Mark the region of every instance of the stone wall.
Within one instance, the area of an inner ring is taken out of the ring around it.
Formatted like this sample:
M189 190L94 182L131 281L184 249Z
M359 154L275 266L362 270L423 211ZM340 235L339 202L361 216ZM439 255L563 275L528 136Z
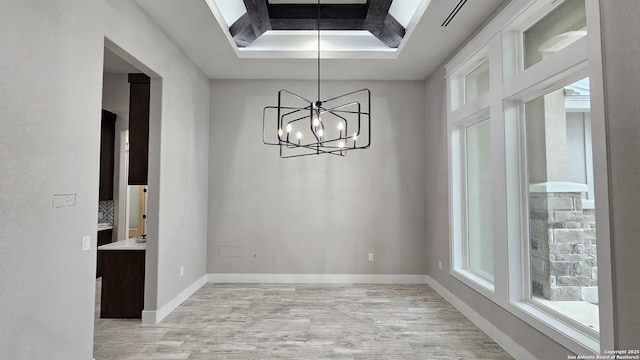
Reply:
M533 295L552 300L579 300L597 303L597 272L595 226L592 214L593 210L583 210L581 192L530 192L530 231L531 271Z

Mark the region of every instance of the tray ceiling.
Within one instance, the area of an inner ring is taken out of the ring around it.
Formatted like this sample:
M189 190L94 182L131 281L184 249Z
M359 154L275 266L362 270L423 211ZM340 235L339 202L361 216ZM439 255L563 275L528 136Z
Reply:
M323 60L323 78L328 79L359 79L400 80L423 79L481 24L498 9L506 5L511 0L321 0L321 56ZM315 27L316 18L311 19L311 9L317 14L314 0L135 0L154 22L166 32L195 64L211 79L312 79L315 75L311 61L317 57L317 31ZM240 26L242 16L250 22ZM234 25L245 30L234 30ZM324 29L330 24L333 29Z

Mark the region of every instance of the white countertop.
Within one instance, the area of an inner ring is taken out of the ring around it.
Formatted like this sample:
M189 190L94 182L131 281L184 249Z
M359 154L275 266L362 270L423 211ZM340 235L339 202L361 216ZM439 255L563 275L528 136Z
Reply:
M100 246L96 249L101 250L146 250L146 240L133 238L119 241ZM145 242L139 242L143 240Z

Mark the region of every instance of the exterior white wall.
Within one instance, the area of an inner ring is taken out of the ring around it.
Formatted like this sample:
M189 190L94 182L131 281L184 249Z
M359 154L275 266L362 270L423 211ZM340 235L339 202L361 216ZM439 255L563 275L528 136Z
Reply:
M351 152L345 157L321 156L281 159L277 147L264 145L262 141L262 110L264 106L276 104L278 90L283 88L308 97L316 97L316 83L312 81L248 81L214 80L211 84L211 110L208 267L208 273L302 274L425 274L425 182L424 99L423 82L378 82L322 81L323 97L330 97L367 87L372 91L372 143L370 149ZM374 253L374 262L368 262L368 253ZM234 256L223 256L227 250Z
M0 229L0 302L5 310L0 313L0 359L92 359L92 350L99 164L99 146L102 86L102 62L105 37L148 67L155 78L161 77L162 90L154 89L156 96L161 96L161 109L155 109L152 128L151 174L156 190L155 238L148 243L153 256L148 265L157 268L157 283L150 284L145 308L152 310L167 303L205 273L206 258L208 137L209 121L209 84L206 78L133 2L122 0L60 0L56 1L0 1L0 42L3 46L0 67ZM76 194L75 207L52 208L53 194ZM82 235L91 235L91 251L80 252ZM185 277L179 277L179 267L185 265Z

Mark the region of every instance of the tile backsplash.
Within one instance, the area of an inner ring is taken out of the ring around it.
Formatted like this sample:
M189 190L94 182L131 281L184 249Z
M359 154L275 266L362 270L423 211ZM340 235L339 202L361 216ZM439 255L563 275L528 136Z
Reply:
M114 201L112 200L109 200L105 201L99 201L99 214L100 216L100 212L102 216L98 218L98 223L108 223L112 225L114 224Z

